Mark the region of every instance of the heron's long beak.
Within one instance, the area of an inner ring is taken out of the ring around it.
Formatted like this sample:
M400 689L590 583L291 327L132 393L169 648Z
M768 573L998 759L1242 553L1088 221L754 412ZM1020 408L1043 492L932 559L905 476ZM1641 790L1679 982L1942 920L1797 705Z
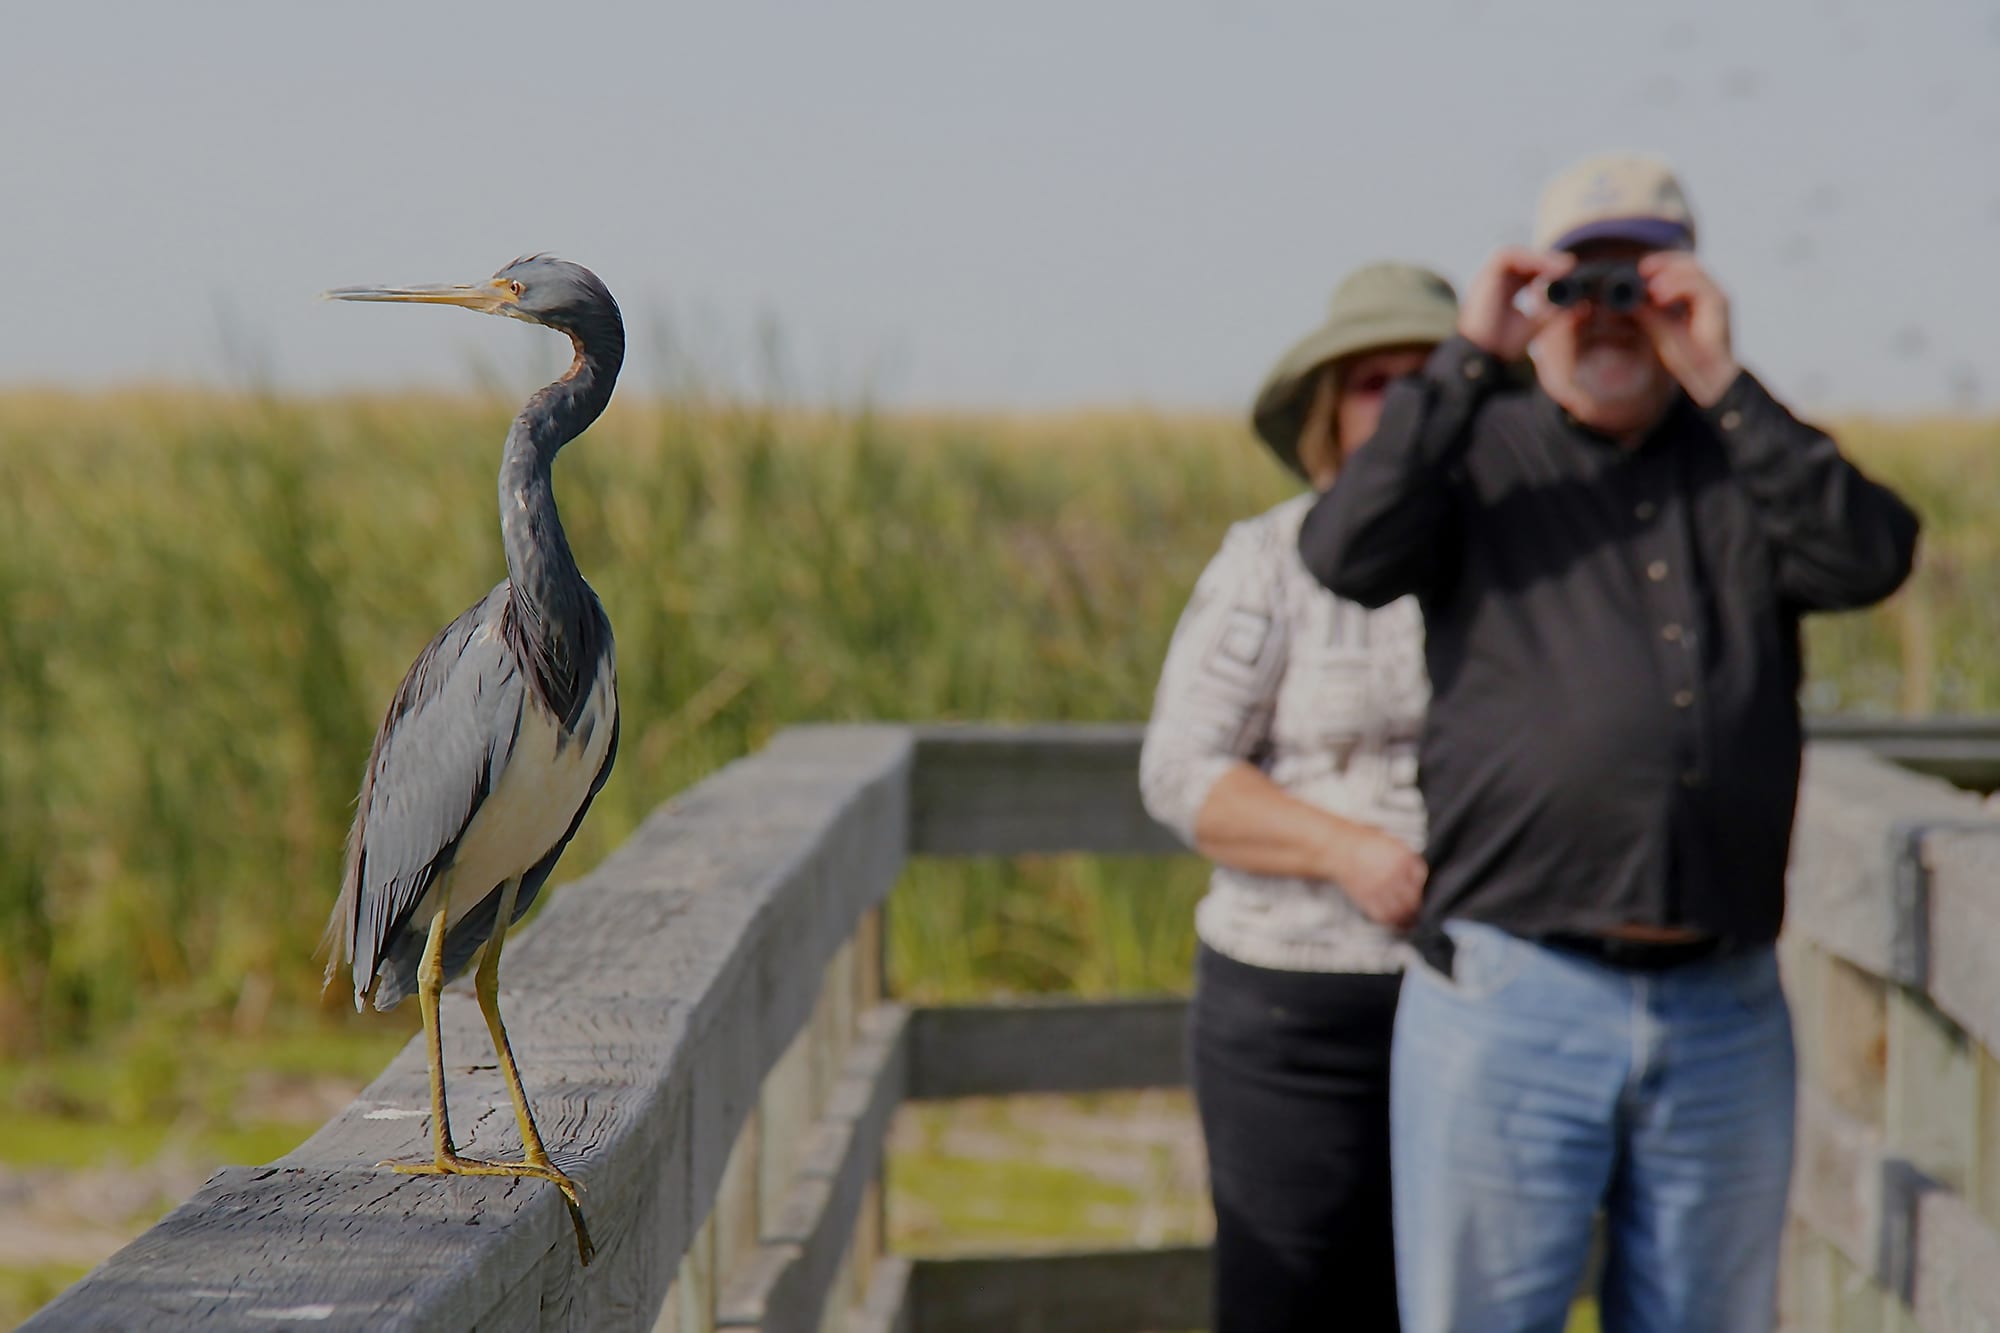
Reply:
M452 305L492 314L514 314L518 298L512 286L502 279L482 283L399 287L345 287L332 289L322 294L323 299L352 301L422 303Z

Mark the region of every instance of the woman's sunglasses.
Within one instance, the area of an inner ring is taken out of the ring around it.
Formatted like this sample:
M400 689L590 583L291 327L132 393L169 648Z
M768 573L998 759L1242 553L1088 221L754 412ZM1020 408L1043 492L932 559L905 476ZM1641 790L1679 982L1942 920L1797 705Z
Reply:
M1398 377L1379 370L1374 370L1341 384L1341 391L1346 394L1371 397L1381 395Z

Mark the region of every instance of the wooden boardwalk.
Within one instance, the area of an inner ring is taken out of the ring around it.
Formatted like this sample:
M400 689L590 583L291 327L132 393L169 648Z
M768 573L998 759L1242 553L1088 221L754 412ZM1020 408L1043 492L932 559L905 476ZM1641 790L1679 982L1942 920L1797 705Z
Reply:
M1199 1247L916 1261L885 1253L880 1175L884 1129L903 1099L1174 1085L1182 1076L1180 1000L1071 1001L908 1010L883 994L881 905L908 855L1179 851L1138 805L1135 727L929 728L854 726L797 728L667 804L594 872L564 888L510 950L503 1004L544 1133L582 1184L600 1260L581 1271L558 1193L536 1182L393 1177L372 1164L427 1151L425 1062L414 1042L337 1118L290 1155L264 1166L231 1168L30 1321L29 1329L209 1328L492 1329L1040 1330L1103 1333L1205 1323L1208 1258ZM1806 1077L1786 1295L1798 1328L1992 1329L2000 1320L2000 818L1973 797L1879 757L1981 785L2000 786L2000 724L1824 727L1809 754L1784 953ZM471 1154L513 1153L513 1121L471 996L449 993L443 1011L456 1121Z

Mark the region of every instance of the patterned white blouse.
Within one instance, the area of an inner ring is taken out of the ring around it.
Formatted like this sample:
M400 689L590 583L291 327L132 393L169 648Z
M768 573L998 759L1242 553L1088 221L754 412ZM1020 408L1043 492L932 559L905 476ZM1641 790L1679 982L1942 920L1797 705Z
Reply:
M1303 567L1296 545L1300 525L1315 496L1307 493L1232 527L1194 589L1169 647L1142 752L1139 778L1146 809L1193 847L1196 816L1219 777L1240 760L1250 762L1293 795L1354 821L1374 825L1422 851L1425 813L1416 784L1417 744L1429 695L1419 607L1408 597L1373 612L1326 591ZM1326 882L1261 876L1218 865L1196 913L1196 935L1214 950L1250 965L1298 971L1393 972L1403 968L1409 953L1403 937L1369 920L1339 888Z

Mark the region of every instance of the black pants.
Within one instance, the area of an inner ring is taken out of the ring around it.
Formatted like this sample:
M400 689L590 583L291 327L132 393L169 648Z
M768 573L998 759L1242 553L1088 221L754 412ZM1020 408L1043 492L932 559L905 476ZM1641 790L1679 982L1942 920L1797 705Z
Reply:
M1244 964L1201 948L1189 1040L1194 1089L1205 1135L1216 1224L1214 1322L1215 1333L1379 1333L1397 1330L1388 1143L1390 1045L1400 975L1282 972Z

